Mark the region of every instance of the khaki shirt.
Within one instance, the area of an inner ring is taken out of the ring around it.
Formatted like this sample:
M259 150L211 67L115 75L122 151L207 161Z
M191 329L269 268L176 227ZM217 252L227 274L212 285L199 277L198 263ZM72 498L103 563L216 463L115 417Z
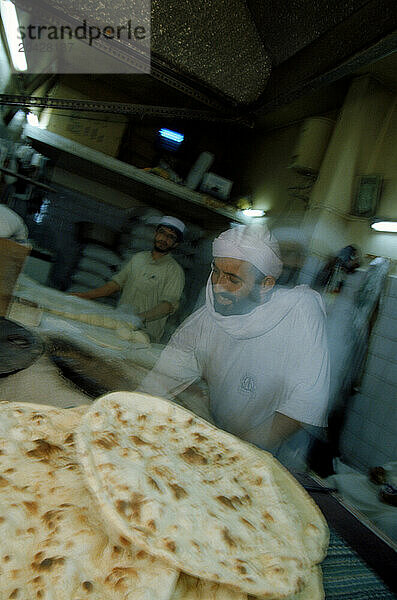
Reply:
M184 272L181 266L168 254L156 260L152 258L151 251L146 251L135 254L113 279L122 289L119 305L130 305L136 313L146 312L164 301L170 302L176 311L183 290L185 279ZM163 333L167 317L159 319L146 323L146 328L153 342L158 342Z

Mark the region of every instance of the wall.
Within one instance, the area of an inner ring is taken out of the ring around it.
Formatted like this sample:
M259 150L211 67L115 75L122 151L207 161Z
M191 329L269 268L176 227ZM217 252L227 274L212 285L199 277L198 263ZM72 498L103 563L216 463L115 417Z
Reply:
M300 130L300 123L267 132L255 134L250 142L245 160L244 169L245 173L244 177L247 187L251 191L254 207L268 211L274 217L282 215L301 215L304 208L302 201L292 200L287 187L297 185L300 177L288 167Z
M312 192L309 209L304 220L305 230L311 240L310 249L311 253L323 257L334 254L345 245L354 243L359 246L364 254L382 255L397 260L397 243L394 236L375 233L370 228L370 220L350 215L356 189L357 177L368 174L380 174L384 179L384 185L376 215L397 219L397 173L395 169L395 155L394 151L397 141L397 117L396 100L397 96L371 77L363 76L353 81L341 110L315 185Z
M243 178L246 188L250 190L254 208L263 209L267 212L266 220L267 224L275 233L279 243L284 263L291 274L295 269L303 266L308 269L308 276L302 283L310 282L314 274L320 266L321 261L317 261L311 265L303 264L310 240L311 230L303 227L305 221L307 206L310 200L311 191L315 178L301 173L290 167L293 156L296 152L304 120L289 125L254 134L245 142L245 160L243 170ZM310 216L317 217L313 211ZM337 116L332 113L331 117Z
M379 129L369 165L362 173L371 173L380 174L383 178L382 192L376 214L379 217L397 219L397 178L395 149L397 145L397 93L395 93L389 102L384 112L382 125ZM395 260L397 259L397 235L376 232L369 227L367 222L357 222L350 225L351 234L362 243L369 254L387 256ZM397 266L395 262L393 272L397 274Z
M367 472L369 467L378 466L397 459L397 276L390 276L388 280L379 314L370 339L369 352L364 374L359 392L351 399L341 443L342 459L358 469Z

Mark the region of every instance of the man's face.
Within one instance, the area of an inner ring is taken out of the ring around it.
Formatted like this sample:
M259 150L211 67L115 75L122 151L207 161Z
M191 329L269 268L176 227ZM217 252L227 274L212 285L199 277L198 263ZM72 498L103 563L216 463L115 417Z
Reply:
M263 281L257 282L255 273L251 264L244 260L229 258L220 258L218 257L213 260L211 279L212 287L214 295L214 305L216 312L226 316L238 314L246 314L263 302L264 293L267 287L269 290L274 284L273 278L263 276Z
M177 235L173 229L168 227L164 225L160 225L156 230L154 238L154 250L165 255L178 245L178 239Z

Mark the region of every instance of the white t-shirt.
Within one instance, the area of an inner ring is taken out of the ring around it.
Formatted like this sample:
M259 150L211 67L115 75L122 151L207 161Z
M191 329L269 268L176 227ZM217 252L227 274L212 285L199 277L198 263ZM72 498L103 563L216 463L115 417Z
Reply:
M317 426L325 426L328 400L329 380L329 361L325 325L325 315L321 296L306 286L298 286L293 289L275 289L267 302L245 315L222 316L214 311L211 285L208 281L206 305L191 315L176 331L161 356L155 368L144 381L141 388L150 393L171 397L201 377L209 384L210 410L216 424L221 428L260 445L255 434L255 429L266 430L266 424L270 425L276 411L300 422Z
M0 238L6 238L22 244L26 244L28 239L28 230L22 218L15 212L3 204L0 204Z

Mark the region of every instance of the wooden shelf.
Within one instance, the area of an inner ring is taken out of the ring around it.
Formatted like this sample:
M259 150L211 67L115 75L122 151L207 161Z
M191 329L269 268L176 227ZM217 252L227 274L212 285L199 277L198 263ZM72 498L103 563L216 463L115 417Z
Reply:
M200 221L204 218L214 220L222 225L231 220L245 222L240 212L219 202L215 199L133 166L54 133L26 124L24 131L25 136L29 138L37 151L57 161L57 165L77 174L101 183L128 194L150 205L156 205L162 208L174 208L182 215L192 217Z

